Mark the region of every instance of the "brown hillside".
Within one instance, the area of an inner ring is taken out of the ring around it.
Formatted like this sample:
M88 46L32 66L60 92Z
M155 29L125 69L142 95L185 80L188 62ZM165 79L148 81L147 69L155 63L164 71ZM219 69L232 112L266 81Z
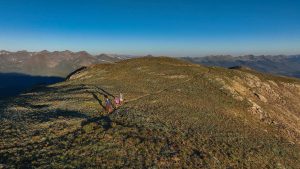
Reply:
M1 103L0 134L0 164L10 167L17 167L90 168L100 167L107 168L300 168L300 128L299 124L300 100L300 80L274 76L243 69L238 70L203 66L163 57L157 58L147 57L121 61L115 64L101 64L88 67L72 75L67 81L32 91L14 99ZM121 92L125 95L126 103L111 114L107 114L102 107L104 103L103 95L117 96Z

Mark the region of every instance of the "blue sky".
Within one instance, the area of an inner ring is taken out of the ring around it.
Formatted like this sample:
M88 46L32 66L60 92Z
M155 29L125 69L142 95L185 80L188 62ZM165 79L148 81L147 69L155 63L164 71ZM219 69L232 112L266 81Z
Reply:
M92 53L112 53L142 55L151 54L155 55L184 56L200 56L214 54L230 54L234 55L249 54L293 54L300 53L300 0L294 0L166 0L59 0L0 0L0 49L13 50L23 50L36 51L45 49L50 50L71 50L75 51L86 50Z

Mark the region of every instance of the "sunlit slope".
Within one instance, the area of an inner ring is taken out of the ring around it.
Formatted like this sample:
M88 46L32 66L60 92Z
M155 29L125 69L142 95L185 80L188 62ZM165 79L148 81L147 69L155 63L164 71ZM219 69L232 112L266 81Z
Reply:
M67 81L44 88L38 89L2 104L1 122L0 157L0 162L7 165L20 167L29 166L40 167L48 165L55 167L101 167L154 168L178 167L203 168L256 168L299 168L300 149L299 144L300 80L262 74L249 70L233 70L214 67L206 67L168 58L153 58L149 57L122 61L115 64L107 64L95 65L74 73ZM112 114L106 114L102 107L104 94L117 96L121 92L125 95L126 103Z

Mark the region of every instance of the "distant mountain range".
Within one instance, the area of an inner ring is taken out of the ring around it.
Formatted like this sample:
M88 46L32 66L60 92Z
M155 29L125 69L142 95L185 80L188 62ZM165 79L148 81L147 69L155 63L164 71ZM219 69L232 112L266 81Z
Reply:
M111 63L130 58L133 56L124 55L108 54L92 55L85 51L76 52L68 51L57 51L51 52L47 51L33 52L24 51L12 52L2 50L0 53L0 73L19 73L34 76L48 76L65 77L74 71L81 67L89 66L93 64L104 63ZM284 55L268 56L264 55L260 56L249 55L236 57L228 55L213 55L215 56L197 57L184 57L180 59L189 61L193 63L201 64L211 66L219 66L229 68L229 67L244 66L262 72L293 77L300 78L300 55L290 55L288 56Z
M250 55L234 57L229 55L221 55L217 56L197 57L186 57L182 58L182 59L195 63L211 66L231 67L242 66L248 67L255 70L263 72L281 75L295 77L300 78L300 55L290 55L288 56L284 55L268 56L262 55L264 56L258 56Z
M0 53L0 73L19 73L36 76L52 76L65 77L71 72L81 67L90 65L98 63L110 63L122 60L128 57L127 56L119 55L114 55L102 54L94 56L84 51L77 52L65 51L58 51L50 52L45 50L40 52L31 52L25 51L11 52L2 50Z

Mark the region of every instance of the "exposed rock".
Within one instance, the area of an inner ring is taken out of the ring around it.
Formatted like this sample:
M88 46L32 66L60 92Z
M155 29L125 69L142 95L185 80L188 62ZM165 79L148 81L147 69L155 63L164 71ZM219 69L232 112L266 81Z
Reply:
M82 73L88 68L86 67L82 67L69 74L66 78L66 80L70 80L77 79L85 75Z
M262 95L257 93L254 93L255 96L263 102L267 103L265 102L269 101Z
M256 115L258 115L260 120L264 120L269 117L265 111L263 111L263 109L256 103L248 99L249 102L252 103L252 107L250 108L250 112Z
M253 70L249 67L245 66L232 66L234 67L229 67L229 69L243 70Z

